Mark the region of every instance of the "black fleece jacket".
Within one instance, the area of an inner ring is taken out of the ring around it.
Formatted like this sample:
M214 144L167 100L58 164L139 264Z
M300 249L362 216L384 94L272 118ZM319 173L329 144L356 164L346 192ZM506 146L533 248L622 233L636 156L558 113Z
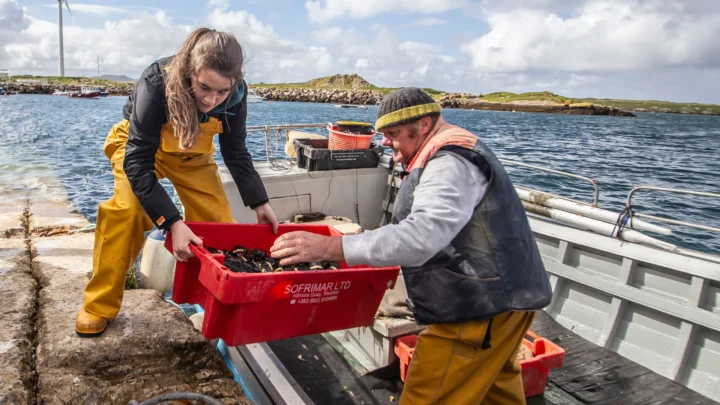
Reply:
M156 61L143 72L123 109L124 118L129 121L129 133L125 153L123 167L134 193L155 225L162 229L169 230L171 225L182 217L166 191L160 184L154 172L155 156L161 142L161 128L167 121L167 103L165 93L165 72L163 68L171 62L172 56ZM208 116L214 116L223 123L223 133L219 135L220 150L225 164L237 186L245 205L253 209L269 201L261 179L253 165L251 156L246 146L247 91L244 90L242 100L224 111L215 112L218 108L207 114L199 113L200 122L204 122ZM242 85L245 90L248 86L243 81Z

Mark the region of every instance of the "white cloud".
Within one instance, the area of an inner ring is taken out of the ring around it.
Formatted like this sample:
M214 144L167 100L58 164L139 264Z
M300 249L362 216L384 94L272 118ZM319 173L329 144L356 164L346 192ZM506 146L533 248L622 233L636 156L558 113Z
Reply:
M411 41L406 41L399 44L398 47L401 51L407 52L411 54L421 56L419 55L425 54L429 56L440 53L443 47L436 45Z
M127 10L120 8L100 5L90 4L77 4L73 3L70 7L71 12L73 13L77 12L91 14L101 16L107 16L115 14L123 14L127 13ZM45 5L45 7L57 9L58 5L56 4ZM67 12L67 9L63 6L64 10L62 11Z
M431 17L428 18L425 18L416 20L403 26L405 27L428 26L432 26L448 24L447 20Z
M720 102L720 53L715 39L719 33L720 1L703 8L700 0L685 0L680 6L657 0L629 0L625 2L605 0L560 0L564 11L558 12L556 0L520 0L493 4L494 8L479 9L485 2L473 3L479 15L487 20L489 31L484 35L466 38L460 54L450 45L403 37L392 31L398 27L375 23L368 28L347 28L340 23L312 31L298 31L294 37L280 35L272 25L245 10L230 10L224 0L207 0L207 15L201 23L212 28L233 32L247 52L246 77L250 83L298 82L337 73L358 73L373 84L384 87L417 86L452 91L486 92L497 91L551 91L573 97L655 98L685 101ZM135 78L155 59L174 54L195 25L183 25L163 11L144 11L113 15L99 28L86 28L69 24L65 26L65 62L67 75L96 75L96 55L100 56L101 74L125 74ZM0 0L0 67L9 68L12 73L57 74L57 25L53 19L45 21L34 18L14 0ZM366 0L375 16L379 12L411 13L408 1L386 2ZM325 12L340 10L344 17L359 18L353 2L342 3L313 1ZM432 22L433 15L416 21ZM449 3L437 2L436 7L447 7ZM420 9L425 0L413 2Z
M207 5L212 8L217 8L221 10L227 10L230 6L230 1L228 0L208 0Z
M25 14L24 10L19 6L15 0L0 0L0 32L18 32L26 28L29 24L29 20Z
M444 0L440 1L436 0L308 0L305 4L309 18L313 22L321 23L344 17L349 17L357 19L361 19L376 16L384 13L395 12L434 14L442 13L459 8L467 4L467 0Z
M473 67L483 72L517 72L539 70L554 70L568 72L596 72L653 69L665 66L720 66L720 44L716 39L720 34L720 12L697 12L692 1L684 5L656 0L590 0L581 5L576 14L567 18L546 10L538 9L514 9L488 13L487 18L490 29L488 33L461 46L462 51L471 58Z
M342 39L343 35L345 35L345 31L341 28L337 26L325 28L324 29L314 30L311 34L314 39L325 42L330 42Z

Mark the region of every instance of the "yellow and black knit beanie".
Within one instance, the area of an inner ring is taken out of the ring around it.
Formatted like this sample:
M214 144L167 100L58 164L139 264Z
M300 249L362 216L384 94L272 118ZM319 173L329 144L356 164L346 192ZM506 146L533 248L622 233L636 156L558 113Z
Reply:
M432 97L420 88L409 87L400 89L393 92L384 97L378 109L377 121L375 127L376 131L382 131L383 128L415 121L432 114L441 112L442 108Z

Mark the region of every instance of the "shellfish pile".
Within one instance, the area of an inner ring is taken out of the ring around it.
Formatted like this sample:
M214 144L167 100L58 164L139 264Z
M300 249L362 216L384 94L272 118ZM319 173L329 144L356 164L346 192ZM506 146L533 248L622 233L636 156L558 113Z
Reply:
M223 265L228 268L231 272L238 273L264 273L288 271L333 270L339 269L339 263L328 261L310 263L306 262L283 266L280 265L280 260L272 258L267 252L259 249L247 249L241 246L237 246L227 251L206 247L210 253L219 254L223 254L225 257Z

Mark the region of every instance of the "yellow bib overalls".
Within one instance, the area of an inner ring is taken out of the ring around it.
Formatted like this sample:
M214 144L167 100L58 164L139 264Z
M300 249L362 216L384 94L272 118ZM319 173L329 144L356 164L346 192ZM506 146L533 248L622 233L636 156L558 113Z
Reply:
M129 121L123 120L112 127L103 148L112 165L114 180L114 193L112 197L99 205L96 224L93 260L93 273L84 293L84 308L87 312L105 318L114 318L121 308L126 274L142 248L144 241L144 233L154 226L133 191L123 169L126 142L128 137ZM171 123L166 123L162 128L160 146L155 156L155 173L158 179L167 178L172 182L184 206L186 221L213 222L234 222L226 195L218 172L218 168L212 157L215 151L213 136L222 132L222 122L212 116L207 122L200 124L200 134L195 147L189 150L181 150Z

